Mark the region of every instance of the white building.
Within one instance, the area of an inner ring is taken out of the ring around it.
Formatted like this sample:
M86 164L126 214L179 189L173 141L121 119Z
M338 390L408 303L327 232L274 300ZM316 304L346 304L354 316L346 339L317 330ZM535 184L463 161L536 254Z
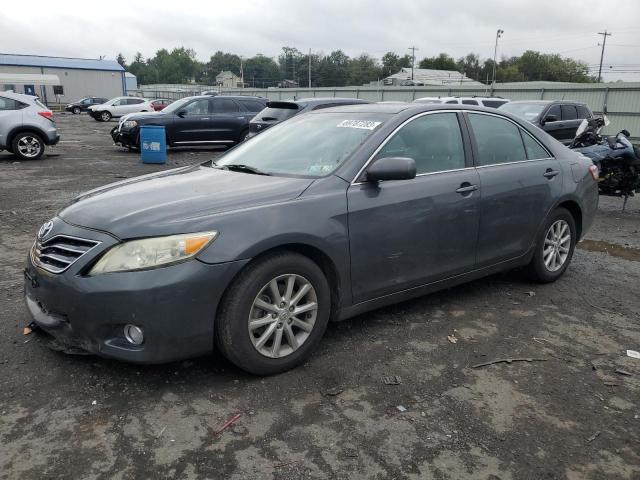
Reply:
M89 96L112 98L117 96L126 95L125 69L115 61L107 60L53 57L28 55L0 54L0 77L4 74L56 75L59 80L59 85L52 85L38 82L30 83L4 83L0 84L0 90L12 90L18 93L24 93L38 95L43 102L51 104L57 102L68 103Z

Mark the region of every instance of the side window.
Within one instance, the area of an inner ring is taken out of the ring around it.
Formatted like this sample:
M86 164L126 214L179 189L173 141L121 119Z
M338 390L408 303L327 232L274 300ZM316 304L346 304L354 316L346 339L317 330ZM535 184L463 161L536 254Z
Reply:
M246 100L242 99L244 100L239 100L239 102L244 109L249 112L259 112L266 107L265 106L264 104L258 101L254 100Z
M19 107L19 106L18 102L12 99L7 98L3 97L0 97L0 111L15 110L21 109Z
M126 104L125 101L125 99L121 99L114 101L112 104L112 106L118 106Z
M450 100L444 103L448 104L458 104L458 101L456 100Z
M80 103L84 105L91 104L91 99L89 98L85 99L83 99Z
M467 105L478 105L478 102L475 100L462 100L462 104Z
M530 134L523 130L520 130L526 151L526 155L528 160L541 159L551 158L552 156L549 152L538 143Z
M198 99L188 104L181 109L183 110L187 116L200 115L205 115L209 113L209 99Z
M577 105L576 107L579 120L580 119L591 118L591 116L588 109L583 105Z
M416 163L417 174L459 169L465 167L465 161L463 143L458 121L455 113L439 113L425 115L413 120L400 129L385 145L376 156L379 158L397 156L403 156L413 158Z
M506 103L507 103L507 101L501 100L483 100L482 102L484 106L493 108L497 108Z
M556 104L557 105L552 105L549 109L546 114L546 116L551 116L551 115L556 117L557 121L561 120L561 113L560 106Z
M127 102L127 104L131 105L144 103L144 100L140 99L128 99Z
M527 159L521 135L517 126L509 121L502 118L491 115L474 114L470 113L469 118L473 131L478 149L478 159L479 165L489 165L513 162L526 160Z
M574 120L578 118L576 108L574 105L562 105L561 108L562 116L562 120Z
M215 97L213 104L214 109L213 109L215 113L230 113L239 111L237 104L231 99L227 99L219 97Z

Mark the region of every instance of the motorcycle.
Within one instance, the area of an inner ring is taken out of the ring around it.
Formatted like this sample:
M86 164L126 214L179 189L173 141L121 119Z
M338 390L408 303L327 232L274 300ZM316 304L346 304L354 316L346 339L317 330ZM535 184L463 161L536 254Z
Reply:
M585 118L577 130L576 135L569 147L574 150L591 159L598 168L599 172L599 194L607 196L625 197L622 210L625 210L628 199L636 193L640 193L640 149L632 144L629 139L631 135L627 130L623 130L614 136L604 136L600 134L601 130L610 123L605 115L604 117Z

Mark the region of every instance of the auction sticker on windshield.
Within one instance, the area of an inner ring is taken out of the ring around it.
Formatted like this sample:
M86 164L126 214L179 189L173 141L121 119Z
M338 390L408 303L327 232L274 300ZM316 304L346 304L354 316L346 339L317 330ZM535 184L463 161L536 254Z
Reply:
M368 121L364 120L344 120L338 124L337 127L346 128L353 128L370 130L374 130L374 129L383 122Z

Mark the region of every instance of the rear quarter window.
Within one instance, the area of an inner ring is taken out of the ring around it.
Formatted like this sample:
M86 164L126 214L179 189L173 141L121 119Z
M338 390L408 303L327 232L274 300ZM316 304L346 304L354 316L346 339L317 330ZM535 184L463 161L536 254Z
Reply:
M484 106L493 108L497 108L507 103L507 101L495 100L483 100L482 102Z

